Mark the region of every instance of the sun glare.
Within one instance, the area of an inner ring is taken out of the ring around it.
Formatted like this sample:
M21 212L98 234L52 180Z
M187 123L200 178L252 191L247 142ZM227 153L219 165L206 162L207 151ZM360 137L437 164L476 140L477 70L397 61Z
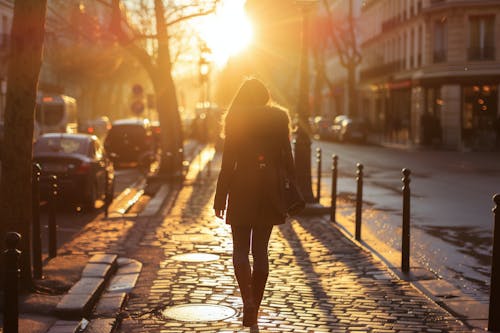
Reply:
M229 57L237 54L246 48L250 43L252 39L252 26L244 10L244 6L245 0L224 0L215 14L201 20L197 28L201 37L212 51L212 56L215 63L220 66L224 65L227 61Z

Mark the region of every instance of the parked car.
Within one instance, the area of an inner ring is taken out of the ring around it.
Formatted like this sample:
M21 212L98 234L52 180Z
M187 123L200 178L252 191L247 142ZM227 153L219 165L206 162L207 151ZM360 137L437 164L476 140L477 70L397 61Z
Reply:
M49 198L50 176L57 175L58 195L63 201L81 205L87 209L94 209L96 200L104 200L107 194L114 193L114 168L99 139L95 135L66 133L48 133L40 136L34 144L33 153L33 161L41 165L40 188L40 197L45 200Z
M367 138L367 125L365 121L360 119L353 119L347 117L341 121L340 126L338 129L337 136L338 140L342 142L365 142Z
M116 120L112 125L106 137L104 145L110 157L116 166L133 167L138 166L147 168L150 163L156 158L156 146L152 126L148 119L131 118L127 119Z
M338 115L334 118L332 126L333 138L336 141L340 141L340 135L342 126L342 122L346 119L348 119L350 118L346 115Z
M331 119L325 117L317 116L313 118L312 125L312 129L313 133L318 139L329 140L333 139L334 135L333 128L333 123Z

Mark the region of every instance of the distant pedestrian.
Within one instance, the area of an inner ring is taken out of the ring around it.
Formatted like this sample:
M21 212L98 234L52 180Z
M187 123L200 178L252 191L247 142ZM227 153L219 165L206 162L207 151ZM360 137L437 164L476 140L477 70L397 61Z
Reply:
M268 253L268 244L274 225L285 223L284 200L280 184L280 171L285 170L289 177L295 177L293 160L290 143L289 118L287 111L271 103L270 92L259 79L251 78L244 81L235 96L225 117L224 132L225 138L221 169L218 180L214 204L215 216L226 219L226 223L231 225L233 244L233 263L235 275L239 286L243 302L243 326L258 328L257 323L258 312L263 296L269 272ZM250 247L253 259L253 267L250 266L249 255Z

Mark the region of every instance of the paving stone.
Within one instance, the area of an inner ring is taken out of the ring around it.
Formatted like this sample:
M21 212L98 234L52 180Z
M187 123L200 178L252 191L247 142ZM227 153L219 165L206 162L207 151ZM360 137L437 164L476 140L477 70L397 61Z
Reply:
M136 260L128 258L121 258L121 257L117 259L118 269L117 274L123 274L140 273L142 269L142 263Z
M104 293L100 298L92 314L97 317L106 317L108 318L116 316L124 306L127 297L127 293Z
M66 294L58 303L55 310L57 315L62 318L69 319L77 319L82 317L88 314L92 305L94 298L92 294Z
M442 303L451 311L464 318L468 318L470 320L481 320L488 319L488 311L489 305L481 303L475 300L469 298L469 300L462 299L458 300L446 300Z
M139 274L120 274L112 277L107 288L105 289L109 292L130 292L134 287L136 283L139 276Z
M118 256L119 255L114 254L110 254L100 253L102 254L97 254L93 255L89 261L89 263L96 263L107 264L112 265L116 263Z
M101 278L105 279L111 275L111 265L109 264L93 263L88 263L85 267L82 273L83 278L84 277L94 277Z
M98 293L100 289L102 289L105 280L103 278L87 277L82 277L77 283L72 286L68 292L68 294L90 294L90 295Z

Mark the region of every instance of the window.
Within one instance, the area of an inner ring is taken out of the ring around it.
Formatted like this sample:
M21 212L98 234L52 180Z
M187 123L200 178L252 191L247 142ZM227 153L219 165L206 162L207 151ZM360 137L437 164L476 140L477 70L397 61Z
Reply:
M434 42L433 59L434 63L446 62L447 58L447 21L445 16L442 19L434 23Z
M494 60L495 56L494 41L494 15L489 15L487 16L471 16L469 19L469 24L470 30L469 37L468 60Z

